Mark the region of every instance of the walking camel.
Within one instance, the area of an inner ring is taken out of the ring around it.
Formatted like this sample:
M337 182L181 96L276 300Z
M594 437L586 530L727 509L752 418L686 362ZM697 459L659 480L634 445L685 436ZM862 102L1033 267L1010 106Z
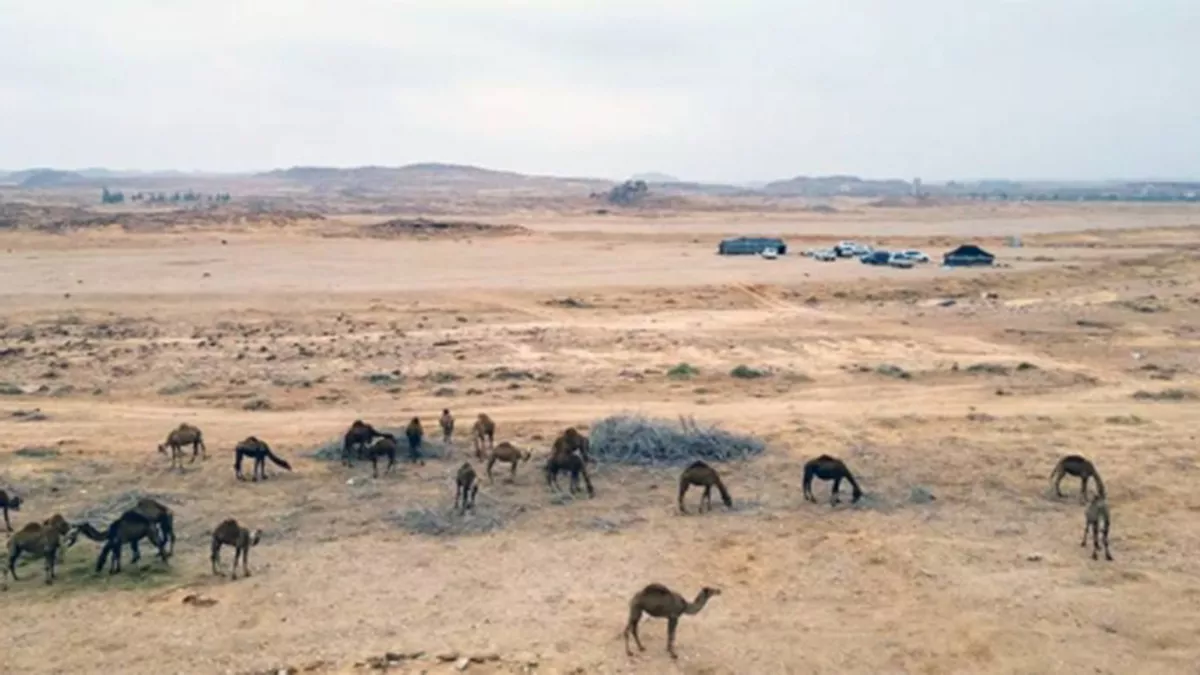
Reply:
M672 659L676 659L677 655L674 649L676 630L681 616L698 614L705 606L710 598L719 595L721 591L715 588L703 587L693 602L688 603L683 596L658 583L651 583L634 595L629 604L629 613L627 623L623 633L627 655L632 656L632 652L629 647L629 638L632 634L639 651L645 651L638 634L638 626L643 614L668 620L667 633L667 651Z
M495 424L491 418L485 413L480 413L477 418L472 428L472 435L474 447L477 458L482 461L484 458L485 441L487 450L492 450L494 444Z
M532 457L532 452L527 450L523 453L515 446L509 442L505 441L495 446L492 450L486 466L486 472L490 483L493 483L493 465L499 461L511 464L511 480L515 481L516 474L519 463L528 461Z
M240 557L244 577L251 576L248 567L248 558L249 550L260 542L262 531L257 529L252 531L239 525L235 519L230 518L223 521L214 529L211 539L211 562L213 575L224 576L219 570L219 562L220 551L223 546L233 546L235 550L235 555L231 569L231 580L237 580L237 566Z

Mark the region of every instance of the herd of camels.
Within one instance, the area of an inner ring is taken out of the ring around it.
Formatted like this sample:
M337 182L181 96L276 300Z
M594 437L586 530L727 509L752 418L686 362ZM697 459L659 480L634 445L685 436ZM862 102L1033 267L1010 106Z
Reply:
M55 566L80 535L103 544L94 569L98 574L108 562L110 574L119 573L122 548L128 544L133 564L140 559L139 542L149 540L165 564L174 551L174 515L170 508L151 498L142 498L101 531L87 522L71 524L59 513L42 522L29 523L14 533L8 512L21 510L22 498L0 490L0 508L9 537L7 548L8 558L0 591L6 589L9 574L17 581L16 563L23 554L44 557L46 585L55 580ZM1092 535L1092 558L1097 560L1102 542L1105 560L1112 561L1108 543L1110 516L1104 484L1092 462L1079 455L1066 455L1057 462L1049 477L1056 495L1062 499L1061 482L1067 474L1081 479L1080 501L1087 504L1082 547L1086 546L1089 530ZM704 586L692 602L661 584L650 583L632 597L623 634L628 655L631 634L639 650L644 650L637 629L643 615L667 619L667 653L675 659L675 633L680 616L698 613L720 590ZM548 488L558 491L557 474L570 474L570 493L577 493L581 478L590 498L596 494L586 468L591 459L589 438L571 426L556 438L543 468ZM341 462L351 467L355 458L371 460L374 477L379 477L378 461L386 457L385 475L393 470L399 449L395 435L380 431L361 420L355 420L342 438ZM470 433L477 461L486 460L486 473L491 483L496 462L509 463L514 479L520 463L530 461L532 454L508 442L494 443L496 425L488 415L479 413ZM217 525L211 533L210 557L213 574L220 575L220 549L230 545L235 551L231 577L236 580L239 560L244 576L249 576L248 551L259 543L262 530L251 530L230 517ZM858 502L864 493L843 460L824 454L805 462L803 473L803 496L806 501L817 502L812 490L813 478L832 482L831 505L839 504L839 488L843 479L851 485L853 502ZM699 459L688 465L680 475L677 504L680 513L687 514L684 498L691 486L703 488L698 510L711 510L711 493L715 487L727 509L733 509L732 496L715 469ZM290 472L291 464L274 454L267 443L251 435L235 446L235 477L243 481L242 459L254 459L251 481L266 480L266 459ZM157 451L170 454L172 468L183 466L184 448L192 447L191 462L207 457L201 429L184 422L170 432ZM465 461L455 473L455 509L461 513L473 508L479 488L478 476L470 461ZM421 449L424 433L420 420L414 416L405 429L409 462L424 464ZM449 410L444 410L439 420L445 444L451 444L455 421ZM1095 481L1096 494L1088 501L1088 481Z

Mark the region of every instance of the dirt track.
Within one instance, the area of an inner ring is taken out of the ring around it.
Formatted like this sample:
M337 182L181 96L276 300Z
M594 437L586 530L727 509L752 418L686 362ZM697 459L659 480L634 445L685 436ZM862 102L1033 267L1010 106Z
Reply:
M1200 659L1200 528L1196 524L1195 401L1138 401L1134 392L1200 391L1200 237L1186 212L1092 211L970 221L981 237L1023 232L1027 248L995 250L1012 267L996 270L881 270L850 262L818 263L793 255L774 261L713 256L704 218L665 237L662 224L534 222L534 236L451 242L203 234L87 237L0 236L0 352L0 380L24 393L0 397L0 484L29 498L14 526L61 512L73 519L136 488L164 496L177 511L181 537L169 573L150 557L118 578L91 575L96 543L77 543L57 584L43 587L39 562L26 563L0 599L3 607L4 672L246 672L312 664L315 672L339 672L386 652L426 652L396 672L454 672L438 654L488 657L467 672L593 673L976 672L1193 672ZM671 418L682 414L765 437L771 447L760 460L719 467L734 494L736 511L680 517L674 511L676 471L600 466L595 500L555 503L536 469L559 430L627 410ZM397 525L396 516L424 508L448 510L471 418L481 410L498 420L498 437L536 450L515 481L482 486L478 519L498 518L501 530L470 536L418 536ZM348 469L307 456L358 417L392 427L419 413L431 435L444 406L460 419L456 455L373 480L367 464ZM692 596L703 584L724 589L701 614L681 620L676 665L665 658L663 621L642 623L647 653L629 660L618 637L630 595L653 580ZM1048 497L1046 477L1058 455L1084 453L1101 468L1113 506L1112 563L1094 562L1079 544L1083 521L1075 480L1064 481L1065 501ZM252 578L235 582L209 576L207 532L228 515L268 532L251 556ZM800 464L822 451L847 459L869 494L861 505L829 508L827 483L814 506L800 499ZM963 214L925 211L925 215L847 225L828 241L878 232L916 245L947 233ZM230 449L250 433L264 438L296 468L259 485L234 481ZM203 427L212 458L173 473L153 447L183 419ZM729 376L739 363L771 371L756 381ZM700 370L686 381L665 374L680 361ZM529 379L498 379L496 365L532 373ZM181 602L195 592L218 601L209 608ZM10 413L36 407L47 419L28 422ZM901 367L906 380L876 372L881 364Z

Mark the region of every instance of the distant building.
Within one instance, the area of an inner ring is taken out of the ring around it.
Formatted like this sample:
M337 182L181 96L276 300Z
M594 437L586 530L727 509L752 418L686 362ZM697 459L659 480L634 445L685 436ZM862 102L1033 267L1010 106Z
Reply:
M949 266L991 266L994 262L994 255L973 244L967 244L960 246L952 251L944 254L944 265Z
M722 240L719 245L718 253L722 255L758 255L768 248L775 249L779 255L785 255L787 250L785 242L781 238L759 237L739 237Z

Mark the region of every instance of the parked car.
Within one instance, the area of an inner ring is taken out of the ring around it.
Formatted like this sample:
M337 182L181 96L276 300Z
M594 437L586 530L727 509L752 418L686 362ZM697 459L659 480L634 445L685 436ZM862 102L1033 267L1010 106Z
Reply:
M778 258L778 254L775 248L768 247L763 249L760 255L765 259L774 260Z
M841 241L833 247L833 251L840 257L851 257L859 254L862 245L852 241Z
M825 262L832 262L838 259L837 253L831 249L820 249L813 251L811 257L815 260Z
M903 255L910 260L916 263L926 263L930 262L930 258L924 253L918 250L911 249L909 250L903 251Z
M891 252L880 250L876 250L859 258L863 264L880 265L888 265L891 258Z
M914 267L914 261L908 256L906 252L893 252L888 259L887 264L892 267L908 269Z

